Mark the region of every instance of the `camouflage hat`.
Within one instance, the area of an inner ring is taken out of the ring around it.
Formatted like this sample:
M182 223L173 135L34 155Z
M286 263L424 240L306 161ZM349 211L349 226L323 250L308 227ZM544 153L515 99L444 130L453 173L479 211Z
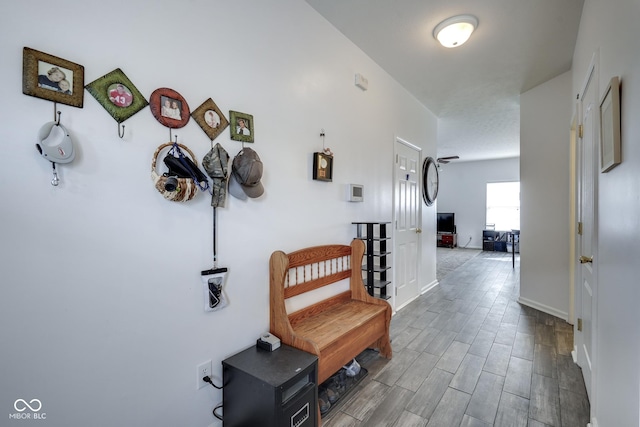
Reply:
M222 207L225 205L227 188L227 177L229 156L225 149L218 143L204 156L202 163L205 170L212 179L212 198L211 205L214 207Z

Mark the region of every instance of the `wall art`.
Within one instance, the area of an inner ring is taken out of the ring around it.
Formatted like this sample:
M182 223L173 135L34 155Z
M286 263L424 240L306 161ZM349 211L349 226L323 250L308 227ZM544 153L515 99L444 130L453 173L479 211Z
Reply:
M333 160L333 156L320 152L315 152L313 159L313 180L332 181Z
M111 116L119 123L121 123L147 106L148 102L122 70L118 68L86 85L86 89Z
M154 117L163 125L170 128L180 128L185 126L188 122L190 118L190 109L185 99L177 91L167 88L159 88L152 93L149 102L151 111Z
M232 140L253 143L254 141L254 120L252 115L247 114L235 111L229 111L230 119L230 136Z
M192 112L191 116L202 129L209 137L212 141L229 126L229 122L213 100L210 98Z
M80 108L83 108L84 70L83 66L61 58L26 47L23 48L23 93L27 95Z
M601 131L600 146L601 172L605 173L621 163L621 137L619 79L617 76L612 78L604 94L600 103L600 133Z

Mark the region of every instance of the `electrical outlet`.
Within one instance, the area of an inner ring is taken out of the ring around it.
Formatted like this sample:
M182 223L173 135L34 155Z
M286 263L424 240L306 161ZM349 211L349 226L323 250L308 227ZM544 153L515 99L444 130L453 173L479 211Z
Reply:
M201 389L205 387L210 386L208 383L203 380L203 377L208 376L211 378L212 372L212 360L207 360L209 361L204 362L197 366L197 389Z

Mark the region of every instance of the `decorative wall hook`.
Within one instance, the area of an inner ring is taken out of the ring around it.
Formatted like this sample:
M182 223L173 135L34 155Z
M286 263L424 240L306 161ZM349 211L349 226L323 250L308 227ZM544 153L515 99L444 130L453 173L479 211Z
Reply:
M54 121L56 126L60 125L60 118L61 112L57 110L57 102L54 102Z
M322 137L323 151L324 153L328 155L333 156L333 154L329 147L325 147L325 133L324 129L321 129L320 134L321 139Z
M118 123L118 135L120 139L123 139L125 131L125 125L120 125L120 123Z

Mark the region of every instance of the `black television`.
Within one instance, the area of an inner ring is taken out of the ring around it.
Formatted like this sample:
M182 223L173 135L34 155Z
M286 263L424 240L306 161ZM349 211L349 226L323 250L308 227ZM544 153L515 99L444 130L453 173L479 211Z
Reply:
M455 218L455 213L442 213L438 212L437 215L437 233L456 233Z

